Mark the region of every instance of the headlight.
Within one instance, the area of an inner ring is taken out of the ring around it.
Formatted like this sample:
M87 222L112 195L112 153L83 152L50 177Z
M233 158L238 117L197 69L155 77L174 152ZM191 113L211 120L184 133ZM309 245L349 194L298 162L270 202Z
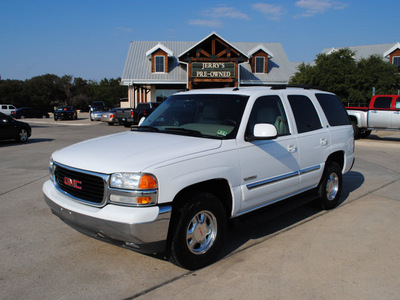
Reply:
M53 183L54 181L54 162L52 158L51 157L49 164L49 169L50 179Z
M135 190L150 189L157 189L157 182L154 176L148 174L128 173L115 173L111 175L110 183L110 187L114 188L123 189Z
M153 205L157 203L157 187L158 187L156 178L153 175L136 173L115 173L111 175L110 182L110 194L109 199L111 202L128 205L141 206L146 206Z

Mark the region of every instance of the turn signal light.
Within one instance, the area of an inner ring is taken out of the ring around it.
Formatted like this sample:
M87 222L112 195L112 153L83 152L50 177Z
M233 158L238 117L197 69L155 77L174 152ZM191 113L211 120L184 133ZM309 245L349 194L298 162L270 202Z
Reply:
M151 203L151 197L138 197L137 200L138 204L147 204Z
M152 189L157 188L157 183L154 177L145 174L141 176L138 187L141 189ZM145 196L144 198L146 198Z

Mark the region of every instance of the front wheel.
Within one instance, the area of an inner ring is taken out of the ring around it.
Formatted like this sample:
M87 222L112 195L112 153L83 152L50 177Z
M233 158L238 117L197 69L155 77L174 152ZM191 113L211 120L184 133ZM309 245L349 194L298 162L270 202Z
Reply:
M206 266L215 261L223 245L225 236L227 219L225 210L221 202L215 195L207 193L200 193L194 197L178 211L179 218L172 234L171 249L171 258L172 262L182 267L192 270L198 269Z
M328 162L326 166L320 183L318 187L318 194L319 196L318 203L321 208L325 210L335 208L339 204L339 200L342 189L342 174L340 166L335 162Z

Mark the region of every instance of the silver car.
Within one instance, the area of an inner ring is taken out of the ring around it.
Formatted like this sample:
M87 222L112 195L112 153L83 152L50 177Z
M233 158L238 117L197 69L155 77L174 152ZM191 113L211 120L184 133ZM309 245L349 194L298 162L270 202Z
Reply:
M101 119L100 121L105 122L106 122L110 125L118 124L119 123L117 118L116 111L116 110L120 108L115 108L111 110L102 114Z
M103 114L106 112L101 109L95 108L91 111L90 116L91 121L100 121L101 119L102 114Z

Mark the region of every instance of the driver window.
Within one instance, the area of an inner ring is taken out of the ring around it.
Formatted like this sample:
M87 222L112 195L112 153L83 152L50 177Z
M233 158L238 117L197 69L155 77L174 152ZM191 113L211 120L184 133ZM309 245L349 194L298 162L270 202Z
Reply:
M246 134L253 135L255 124L266 123L271 124L275 126L277 130L279 136L289 135L290 133L286 115L281 100L278 96L263 96L256 100L251 113L246 131Z

